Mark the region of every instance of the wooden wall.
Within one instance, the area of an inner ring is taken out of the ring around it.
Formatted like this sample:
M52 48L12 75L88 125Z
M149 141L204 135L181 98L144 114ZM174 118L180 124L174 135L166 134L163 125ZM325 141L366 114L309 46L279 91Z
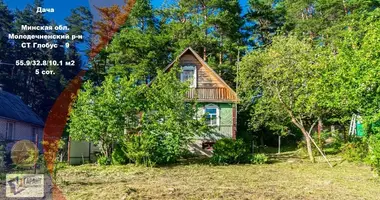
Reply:
M197 67L197 88L210 88L225 87L224 84L219 81L217 77L216 77L205 67L195 58L196 57L189 52L187 53L181 57L180 61L181 65L188 65L186 64L192 65L196 65Z

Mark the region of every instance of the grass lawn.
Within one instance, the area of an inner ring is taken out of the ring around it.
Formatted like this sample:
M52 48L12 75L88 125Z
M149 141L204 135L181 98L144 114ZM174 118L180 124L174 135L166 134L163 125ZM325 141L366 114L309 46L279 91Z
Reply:
M132 165L120 166L110 166L106 167L93 165L71 166L59 172L58 177L59 186L68 199L97 199L101 200L112 199L380 199L380 178L374 176L369 167L364 165L342 162L338 156L329 157L335 166L331 168L319 158L319 162L315 164L310 163L306 160L295 157L293 153L285 153L278 156L272 164L254 165L210 166L206 164L186 164L167 167L153 168L136 167Z

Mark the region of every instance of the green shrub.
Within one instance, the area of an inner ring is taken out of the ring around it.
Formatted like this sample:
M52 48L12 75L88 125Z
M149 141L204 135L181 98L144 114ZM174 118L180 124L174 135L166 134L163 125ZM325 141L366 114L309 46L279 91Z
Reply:
M370 136L368 143L368 158L367 160L371 166L375 168L378 174L380 171L380 134L378 134Z
M127 141L125 141L125 145L127 149L127 157L134 163L138 165L152 166L156 164L152 161L155 159L152 154L155 145L154 144L151 140L151 138L145 135L133 135L129 137Z
M104 156L102 156L98 158L97 161L98 165L110 165L111 164L111 160L108 158Z
M342 148L342 152L343 156L347 161L354 162L359 162L364 161L368 154L368 145L366 141L357 140L357 141L350 142L343 145Z
M247 145L240 139L236 140L228 138L224 138L219 140L213 145L213 155L211 159L211 162L215 164L230 164L247 163L251 160L250 155L250 151Z
M115 149L113 150L112 155L112 164L120 165L125 164L129 163L128 162L128 158L125 151L124 152L124 147L120 145L117 145Z
M331 136L326 139L327 143L325 146L324 151L327 154L336 154L342 151L342 147L344 144L344 140L340 133L331 133Z
M192 152L188 149L183 149L181 152L181 158L185 159L189 159L199 157L199 155L196 155L198 154Z
M264 164L268 162L268 157L264 154L256 154L252 156L251 161L252 164Z
M160 133L156 132L145 133L147 134L135 135L130 135L124 143L126 147L127 156L130 160L132 162L138 165L152 166L157 165L162 165L169 164L177 162L179 158L183 155L184 148L188 148L185 142L178 135L165 133L165 134Z

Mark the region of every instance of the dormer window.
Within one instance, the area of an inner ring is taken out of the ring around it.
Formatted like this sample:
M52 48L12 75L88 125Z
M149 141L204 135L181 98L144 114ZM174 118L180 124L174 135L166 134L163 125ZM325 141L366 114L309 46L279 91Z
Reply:
M187 65L182 67L181 80L181 82L190 82L190 86L191 88L195 88L197 84L196 81L196 66Z

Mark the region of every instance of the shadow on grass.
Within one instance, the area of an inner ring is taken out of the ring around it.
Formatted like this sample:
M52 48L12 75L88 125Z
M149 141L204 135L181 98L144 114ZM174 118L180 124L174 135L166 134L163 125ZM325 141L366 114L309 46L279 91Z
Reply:
M75 181L75 182L63 180L62 179L61 184L66 186L73 185L90 186L96 185L111 184L115 183L115 181L98 181L94 182L88 181ZM125 180L118 180L117 183L130 183L129 181Z

